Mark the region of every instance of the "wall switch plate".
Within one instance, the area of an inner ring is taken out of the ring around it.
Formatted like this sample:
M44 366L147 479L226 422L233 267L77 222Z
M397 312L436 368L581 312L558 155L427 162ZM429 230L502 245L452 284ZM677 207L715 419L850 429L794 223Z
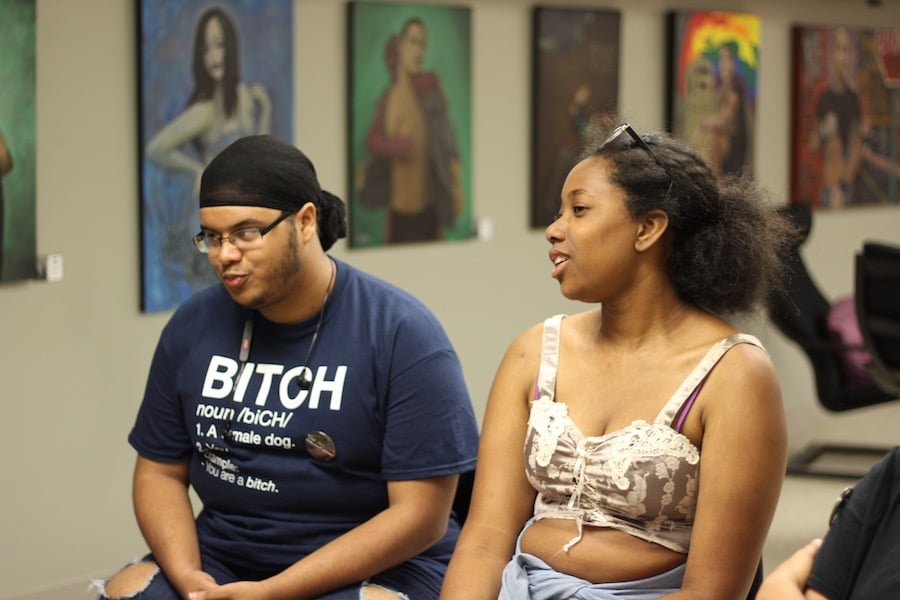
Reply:
M37 267L38 277L49 282L59 282L63 280L64 273L63 264L63 255L58 253L43 255L39 256Z
M489 241L493 239L494 233L494 223L491 217L483 216L476 219L476 231L477 239L481 241Z

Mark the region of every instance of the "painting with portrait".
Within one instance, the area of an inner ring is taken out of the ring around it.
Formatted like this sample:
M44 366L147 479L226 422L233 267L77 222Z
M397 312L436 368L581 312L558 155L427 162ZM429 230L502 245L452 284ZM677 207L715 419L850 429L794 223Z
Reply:
M889 56L896 56L896 48L900 48L900 28L872 28L841 26L795 26L792 32L793 67L792 154L791 197L793 202L806 204L815 209L838 209L869 205L897 205L900 201L900 92L895 81L888 77Z
M620 13L608 10L535 7L533 16L532 173L530 223L531 228L544 228L552 221L560 206L560 193L567 173L574 165L584 146L585 136L592 125L611 120L617 111Z
M0 116L0 281L15 281L36 277L36 225L35 112L35 0L0 0Z
M711 11L679 11L668 14L671 57L668 72L670 96L668 120L673 135L685 141L705 159L716 176L752 176L754 172L753 155L755 140L757 81L760 64L760 42L761 18L751 13Z
M391 3L350 2L349 7L349 105L348 148L350 247L355 248L468 239L473 236L471 194L471 10L464 7Z
M213 0L139 0L140 73L139 78L140 116L139 144L141 221L142 309L148 312L174 308L195 291L214 283L215 277L206 257L195 250L190 238L199 231L198 198L200 175L213 156L239 137L256 134L272 134L286 140L293 141L293 0Z

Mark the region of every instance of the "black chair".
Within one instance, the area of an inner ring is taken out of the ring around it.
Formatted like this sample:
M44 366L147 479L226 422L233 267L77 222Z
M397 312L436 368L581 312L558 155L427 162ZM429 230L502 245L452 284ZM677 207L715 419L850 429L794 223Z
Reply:
M855 296L857 315L865 346L871 357L869 368L879 386L900 398L900 247L868 241L856 258L856 279Z
M786 258L788 269L788 282L786 292L771 295L768 305L770 319L783 334L800 346L812 366L818 400L825 409L834 412L846 411L896 400L900 397L872 382L851 381L844 372L842 355L848 348L835 341L828 331L827 319L831 304L821 291L809 272L801 254L801 248L812 228L812 213L807 205L791 204L780 209L796 226L800 236ZM860 478L867 469L839 468L820 468L815 465L824 455L838 455L871 458L873 462L888 452L891 448L862 445L814 443L790 457L787 469L788 474L833 477Z

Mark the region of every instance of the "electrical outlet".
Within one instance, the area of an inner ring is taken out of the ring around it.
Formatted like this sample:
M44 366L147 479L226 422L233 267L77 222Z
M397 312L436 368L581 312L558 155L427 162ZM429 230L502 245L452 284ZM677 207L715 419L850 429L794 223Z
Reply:
M56 253L38 256L37 271L38 277L49 282L59 282L63 280L64 271L63 268L63 258L62 254Z

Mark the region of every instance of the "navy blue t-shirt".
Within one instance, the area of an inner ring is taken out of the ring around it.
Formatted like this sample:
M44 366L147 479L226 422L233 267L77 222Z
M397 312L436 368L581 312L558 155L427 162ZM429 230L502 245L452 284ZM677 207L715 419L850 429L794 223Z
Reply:
M444 331L430 311L408 293L337 260L337 275L308 367L312 382L307 391L299 383L319 315L296 325L276 324L235 304L221 284L196 293L177 310L162 333L152 363L144 398L129 441L141 456L163 462L190 461L190 481L204 507L196 522L203 552L262 576L279 572L312 551L376 515L388 506L386 481L431 478L474 469L478 442L477 425L457 355ZM453 519L444 539L420 556L427 568L442 568L448 560L459 531ZM332 460L315 459L305 447L306 435L320 431L333 441L335 455ZM236 385L242 331L249 317L254 323L249 358ZM222 430L229 422L234 439L227 441Z

